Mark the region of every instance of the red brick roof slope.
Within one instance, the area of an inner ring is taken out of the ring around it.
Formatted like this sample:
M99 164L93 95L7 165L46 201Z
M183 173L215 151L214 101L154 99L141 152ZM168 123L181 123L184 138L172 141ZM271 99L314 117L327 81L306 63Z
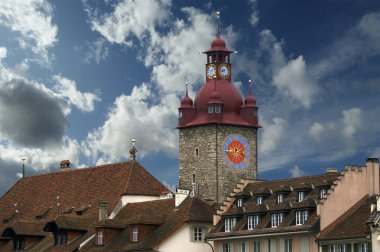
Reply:
M83 210L76 213L90 220L96 221L98 218L98 200L104 200L108 202L109 209L114 209L120 198L124 194L160 195L162 191L167 191L168 189L152 176L137 162L126 162L99 166L91 168L77 169L71 169L63 171L31 176L20 179L0 200L0 233L6 227L17 220L24 220L35 221L37 217L41 218L41 213L44 213L44 222L55 219L57 215L67 209L74 207L73 214L77 210ZM8 218L8 224L2 221ZM47 213L46 208L51 208Z
M153 251L157 246L168 238L172 234L188 222L199 222L212 224L212 220L213 208L201 200L195 197L187 197L178 208L175 208L174 199L169 199L127 204L116 217L115 219L128 222L128 224L155 224L157 227L138 242L130 242L130 229L127 227L108 243L103 247L97 247L94 241L92 241L84 247L84 251ZM134 214L138 216L138 218L133 218ZM150 223L153 219L155 223ZM158 223L161 221L160 226ZM134 220L138 222L133 222Z
M316 241L321 241L341 239L364 238L370 235L370 230L366 223L371 214L371 203L375 203L375 200L367 195L364 197L347 211L340 217L335 221L323 230L321 231L320 235Z

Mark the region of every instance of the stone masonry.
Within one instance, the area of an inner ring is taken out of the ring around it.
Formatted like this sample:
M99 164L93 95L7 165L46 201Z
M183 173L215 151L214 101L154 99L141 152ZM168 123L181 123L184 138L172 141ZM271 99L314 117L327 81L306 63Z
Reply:
M223 202L228 193L232 192L241 179L257 179L257 128L246 127L220 124L209 124L179 129L179 151L180 173L180 187L191 189L195 185L195 194L199 197L205 200L211 200L218 203ZM225 163L223 156L223 147L225 139L233 134L237 134L241 135L248 141L250 149L250 156L249 165L242 170L229 168Z

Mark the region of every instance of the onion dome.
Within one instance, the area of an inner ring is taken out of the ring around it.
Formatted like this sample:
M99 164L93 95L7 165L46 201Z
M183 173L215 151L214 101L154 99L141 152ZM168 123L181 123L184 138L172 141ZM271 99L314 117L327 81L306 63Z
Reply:
M188 92L187 85L188 85L186 82L186 90L185 95L181 101L180 109L181 108L189 108L193 107L193 100L188 96Z
M210 99L208 103L209 104L220 104L222 103L220 94L218 93L220 92L214 91L211 94Z
M222 40L218 34L217 36L211 43L211 47L204 53L208 52L217 51L229 52L232 53L232 51L228 50L226 46L226 42L223 39Z

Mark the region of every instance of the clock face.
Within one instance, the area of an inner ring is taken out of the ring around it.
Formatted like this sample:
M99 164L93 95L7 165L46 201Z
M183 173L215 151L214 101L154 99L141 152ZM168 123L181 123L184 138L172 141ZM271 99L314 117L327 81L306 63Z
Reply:
M230 76L230 71L229 66L225 64L221 64L219 67L219 73L221 77L226 79L227 78Z
M212 79L216 77L216 68L214 64L210 64L209 66L208 64L207 71L207 77L210 79Z
M242 169L246 168L249 164L250 153L250 149L249 145L247 141L244 137L240 135L235 134L228 137L227 137L224 143L223 150L223 157L225 162L227 166L233 169Z

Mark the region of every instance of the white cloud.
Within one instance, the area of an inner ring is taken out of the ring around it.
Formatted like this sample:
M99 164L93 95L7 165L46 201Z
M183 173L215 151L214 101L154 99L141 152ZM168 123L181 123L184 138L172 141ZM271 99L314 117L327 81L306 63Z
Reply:
M90 16L91 28L98 32L110 42L112 43L125 44L130 44L129 37L133 35L140 39L148 32L154 29L156 24L163 24L164 22L170 15L171 0L160 0L156 1L148 0L124 0L116 5L113 12L99 17L95 17L95 11L93 10L86 4L87 11Z
M250 20L249 18L250 24L254 27L255 27L259 21L259 11L257 7L257 4L258 0L250 0L249 2L251 5L251 11Z
M107 115L107 119L103 125L89 134L86 140L82 145L85 150L85 154L98 162L110 162L129 157L130 141L135 137L139 158L150 152L160 152L173 155L177 154L177 133L173 127L176 123L176 117L172 110L173 106L177 106L179 102L178 98L174 95L168 95L161 97L162 103L155 105L149 106L148 101L153 95L151 88L146 84L134 87L130 95L121 95L115 101L113 106Z
M277 118L273 118L273 122L272 124L268 124L264 122L263 123L263 131L262 136L263 140L261 142L260 150L263 154L267 154L271 152L277 148L282 142L285 138L285 136L287 125L286 121L284 119L275 117Z
M53 78L57 83L55 87L57 94L58 94L64 97L72 104L77 107L81 110L87 112L93 111L94 109L94 103L101 100L99 96L97 94L88 92L81 92L77 90L77 87L75 81L66 78L61 75L54 75Z
M45 62L49 62L48 49L56 43L58 30L57 26L52 23L52 19L53 7L47 0L32 0L28 1L20 0L2 0L0 3L0 25L3 25L7 27L12 31L16 31L21 35L18 37L19 45L23 48L29 48L39 57Z
M0 61L7 56L7 48L3 47L0 47Z
M360 145L355 144L356 135L361 131L365 130L363 123L364 119L362 113L362 111L358 108L354 108L342 111L342 118L338 120L335 120L332 122L321 124L323 123L315 122L309 129L309 134L318 146L323 149L327 154L322 158L328 160L334 160L352 155L356 153L357 149Z
M281 68L278 73L274 76L273 81L276 86L286 95L296 100L302 104L306 108L310 108L312 102L312 98L319 92L318 86L316 84L308 74L306 70L306 65L304 60L302 56L300 56L293 60L289 60L286 65Z
M100 64L100 62L105 60L108 57L109 53L108 47L106 43L107 43L105 39L101 38L88 45L88 50L86 55L85 56L84 60L86 63L90 63L93 61L94 61L98 64Z
M297 166L294 166L294 168L290 169L289 172L293 178L305 176L305 172Z

